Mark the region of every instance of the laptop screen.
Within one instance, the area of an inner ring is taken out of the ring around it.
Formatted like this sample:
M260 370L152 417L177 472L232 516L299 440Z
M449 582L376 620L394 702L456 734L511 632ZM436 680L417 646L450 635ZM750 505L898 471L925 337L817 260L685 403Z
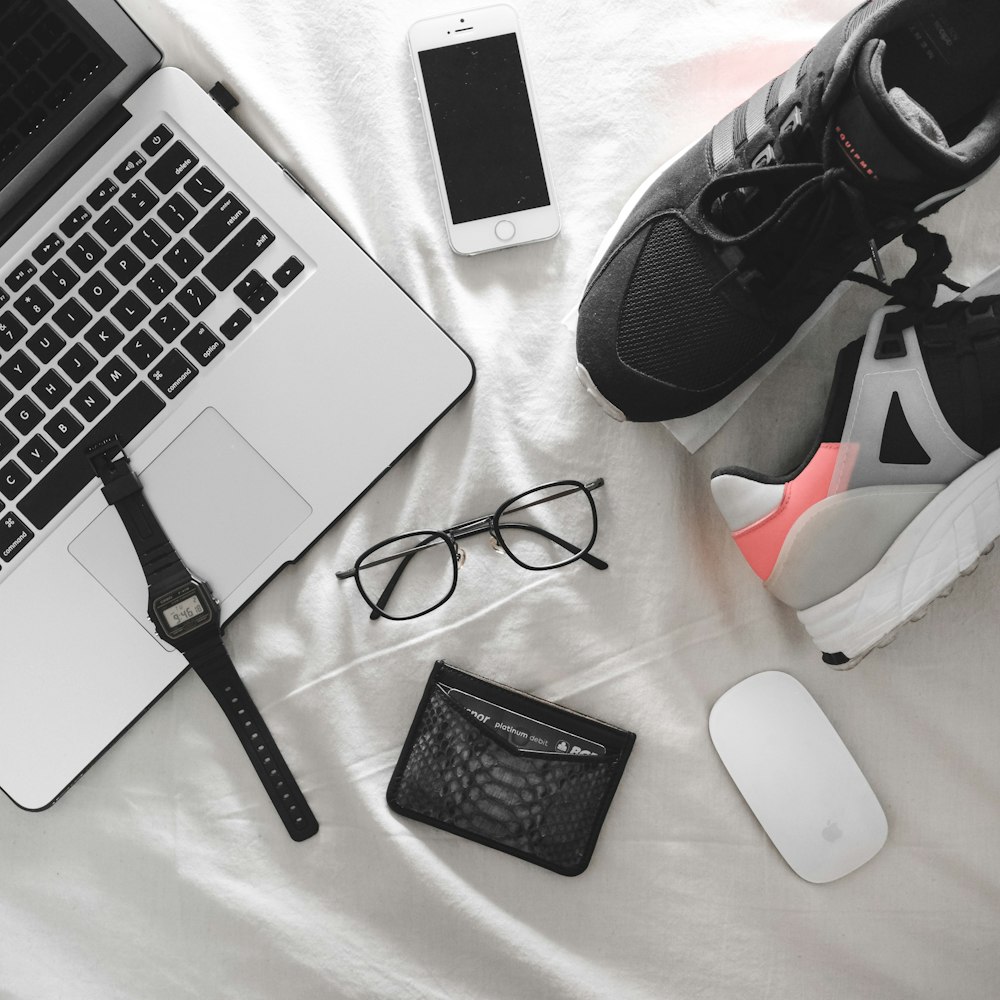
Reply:
M124 66L122 61L65 0L14 0L12 9L0 17L0 190L77 115L91 103Z
M115 0L0 0L0 246L87 156L91 155L126 115L122 102L160 64L161 54Z

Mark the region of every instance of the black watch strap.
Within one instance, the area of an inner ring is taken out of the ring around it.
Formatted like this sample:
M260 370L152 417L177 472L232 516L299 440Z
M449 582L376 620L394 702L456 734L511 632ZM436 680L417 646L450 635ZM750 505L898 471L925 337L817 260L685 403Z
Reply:
M215 623L204 639L185 645L181 651L215 698L231 724L289 834L296 841L306 840L318 831L318 823L253 700L240 678L224 645L216 614ZM145 499L143 489L117 439L111 438L97 443L88 449L88 456L103 484L103 492L108 502L116 508L138 555L147 583L158 591L193 580L193 575L178 555Z
M215 698L235 731L292 840L303 841L318 832L318 823L267 726L234 667L220 636L212 636L186 654L189 662Z

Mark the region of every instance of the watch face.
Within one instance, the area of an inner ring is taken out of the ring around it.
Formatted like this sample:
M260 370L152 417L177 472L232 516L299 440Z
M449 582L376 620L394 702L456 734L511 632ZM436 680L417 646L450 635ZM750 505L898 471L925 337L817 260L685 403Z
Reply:
M157 621L167 641L173 641L212 621L211 599L202 585L194 579L153 600L153 608Z

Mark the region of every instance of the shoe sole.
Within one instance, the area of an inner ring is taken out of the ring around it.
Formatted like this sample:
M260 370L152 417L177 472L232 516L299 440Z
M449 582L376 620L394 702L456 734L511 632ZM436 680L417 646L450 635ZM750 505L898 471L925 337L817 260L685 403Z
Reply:
M690 453L696 452L720 430L760 385L813 330L855 283L844 279L801 325L785 345L744 381L721 400L692 415L660 421ZM588 272L588 282L627 218L643 196L661 176L700 142L704 141L704 137L687 147L656 169L632 194L605 235L591 262ZM629 420L624 411L600 392L585 366L578 362L576 366L577 375L587 392L608 415L621 423ZM980 175L968 185L936 195L915 209L919 212L958 196L984 175ZM563 324L575 334L579 311L586 289L580 293L571 311L563 318ZM875 274L872 262L865 260L855 270L868 274Z
M1000 534L1000 450L993 452L949 485L906 527L874 569L836 596L797 614L818 648L826 651L824 661L838 669L850 669L875 648L888 644L905 624L922 617L931 603L940 597L947 596L957 579L974 571L981 557L990 551Z

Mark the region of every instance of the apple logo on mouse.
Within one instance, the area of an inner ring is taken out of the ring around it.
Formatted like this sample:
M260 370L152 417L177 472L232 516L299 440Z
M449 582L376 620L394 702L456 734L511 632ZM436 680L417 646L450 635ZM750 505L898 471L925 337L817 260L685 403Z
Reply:
M822 835L824 839L831 843L837 841L842 835L842 831L838 824L832 820L822 829Z

